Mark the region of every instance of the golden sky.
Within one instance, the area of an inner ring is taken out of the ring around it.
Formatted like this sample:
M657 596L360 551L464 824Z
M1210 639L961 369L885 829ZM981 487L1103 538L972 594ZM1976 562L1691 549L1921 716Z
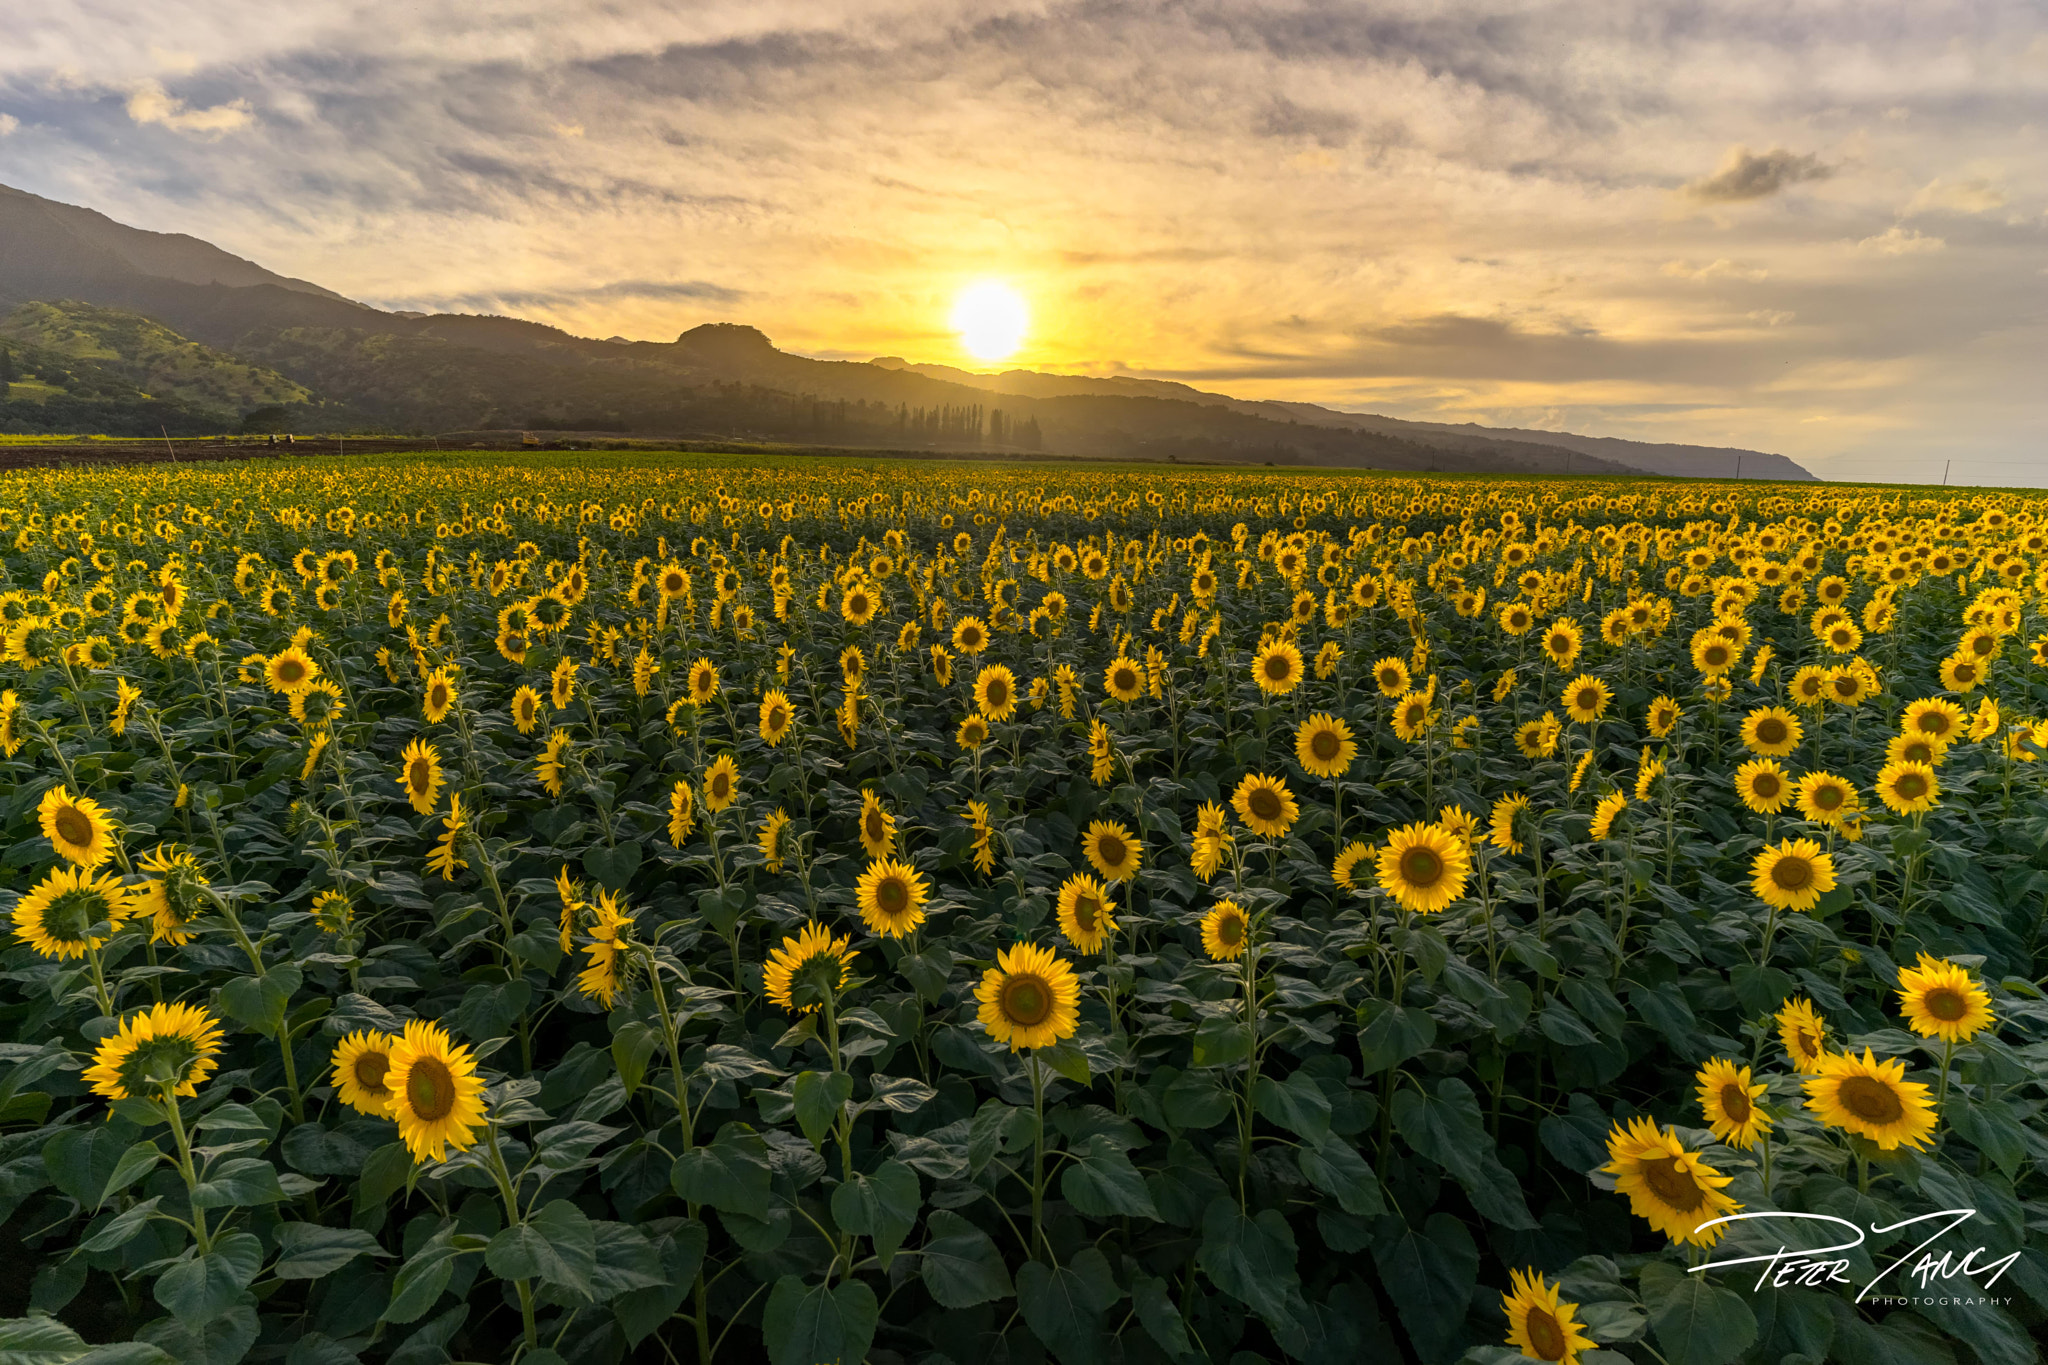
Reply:
M978 367L950 325L956 295L975 280L1004 280L1028 302L1032 321L1014 365L1182 379L1206 388L1431 419L1778 450L1835 476L1917 477L1931 461L1957 460L1972 483L2048 478L2040 357L2048 352L2048 21L2038 4L1528 3L878 3L370 0L286 10L262 0L166 0L143 11L102 0L54 0L12 26L0 59L0 181L158 229L185 232L382 307L514 313L590 335L664 339L703 321L752 322L784 348L837 359L890 355Z

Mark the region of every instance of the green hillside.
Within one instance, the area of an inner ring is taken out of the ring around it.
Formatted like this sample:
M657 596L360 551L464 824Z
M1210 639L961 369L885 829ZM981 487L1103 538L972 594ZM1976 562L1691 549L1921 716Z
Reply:
M0 319L0 344L87 366L99 374L117 376L143 396L195 409L234 415L255 407L312 402L309 391L271 370L248 364L186 338L138 314L82 303L27 303ZM9 391L11 400L35 396Z

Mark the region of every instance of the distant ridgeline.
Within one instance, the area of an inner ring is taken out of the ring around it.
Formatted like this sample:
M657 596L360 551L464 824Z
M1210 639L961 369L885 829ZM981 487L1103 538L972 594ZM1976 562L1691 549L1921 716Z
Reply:
M781 352L756 328L723 322L694 327L670 343L586 339L537 323L495 316L398 314L368 307L306 281L280 276L195 238L130 229L94 212L0 187L0 433L203 434L236 430L431 432L507 429L809 444L1468 472L1644 474L1795 479L1812 477L1782 455L1388 419L1302 404L1243 400L1162 381L1007 372L987 375L884 357L870 362L822 361Z

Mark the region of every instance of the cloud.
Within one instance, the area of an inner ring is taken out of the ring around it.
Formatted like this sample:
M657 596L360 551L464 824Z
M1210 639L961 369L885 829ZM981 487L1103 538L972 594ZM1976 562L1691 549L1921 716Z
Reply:
M242 128L252 120L250 103L244 98L202 109L191 109L183 100L170 95L159 81L145 79L134 86L126 103L127 114L137 124L159 124L174 131L216 136Z
M1718 258L1703 265L1695 265L1682 259L1667 261L1661 268L1661 273L1678 278L1700 281L1726 278L1750 281L1760 281L1768 277L1770 272L1766 268L1742 264L1726 258Z
M1943 238L1928 235L1895 224L1884 233L1861 239L1854 244L1854 250L1889 255L1927 254L1944 251L1947 244Z
M1812 154L1795 154L1781 147L1754 154L1746 146L1737 145L1729 149L1719 167L1713 174L1685 184L1684 192L1694 198L1710 202L1737 202L1764 198L1797 183L1825 179L1834 171Z
M1967 214L1985 213L2005 206L2008 201L2003 191L1982 177L1951 181L1937 177L1917 192L1904 210L1905 217L1931 211L1946 211Z
M0 137L9 136L20 128L19 120L11 115L0 114Z

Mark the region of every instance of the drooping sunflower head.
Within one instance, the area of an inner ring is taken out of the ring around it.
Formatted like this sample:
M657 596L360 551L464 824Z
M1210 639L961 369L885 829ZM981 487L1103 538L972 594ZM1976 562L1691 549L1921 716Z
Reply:
M720 755L707 770L703 782L704 803L707 809L714 813L723 811L735 801L740 776L738 766L730 755Z
M1240 780L1232 799L1232 805L1245 825L1261 836L1269 838L1282 838L1299 818L1299 807L1284 778L1252 772Z
M1302 767L1313 775L1325 778L1340 778L1350 767L1357 754L1357 747L1348 723L1327 713L1316 713L1298 727L1295 739L1296 756Z
M1394 832L1378 855L1378 883L1405 910L1426 913L1439 912L1462 895L1469 873L1469 856L1463 841L1434 824L1415 823Z
M1615 821L1628 804L1627 795L1617 791L1603 796L1596 805L1589 828L1589 837L1595 841L1604 840L1611 837Z
M850 937L834 937L825 927L810 921L795 936L785 937L764 962L764 986L769 999L781 1008L803 1014L816 1010L848 985L852 976L851 964L858 955L850 950Z
M1801 1074L1813 1074L1818 1071L1822 1061L1827 1055L1827 1024L1808 998L1799 997L1787 1001L1776 1014L1780 1039L1795 1070Z
M1522 840L1523 826L1530 808L1530 799L1526 794L1516 793L1500 798L1493 806L1489 820L1489 841L1494 847L1511 854L1519 854L1525 850Z
M336 1046L332 1055L332 1077L337 1096L347 1106L369 1117L390 1117L395 1097L386 1083L391 1069L391 1052L395 1040L388 1034L374 1030L359 1030L345 1036Z
M61 858L86 869L95 868L114 856L116 841L113 821L104 808L90 798L73 796L65 786L60 785L45 792L38 805L38 819L41 830Z
M1921 1148L1930 1144L1938 1117L1926 1084L1906 1080L1903 1060L1895 1058L1878 1062L1867 1047L1860 1058L1846 1054L1827 1055L1804 1083L1808 1106L1822 1123L1864 1137L1886 1152L1902 1146Z
M880 858L871 862L856 882L856 901L862 919L871 932L893 938L905 936L921 925L926 917L923 907L929 896L929 886L912 865L894 859Z
M1251 922L1246 912L1234 901L1219 901L1204 917L1200 927L1203 947L1208 956L1214 961L1233 961L1241 958L1250 942Z
M160 1098L166 1090L181 1097L195 1097L198 1085L215 1071L223 1037L217 1021L203 1009L188 1004L160 1002L125 1018L115 1033L98 1043L93 1064L82 1073L93 1093L109 1100Z
M1763 1083L1752 1083L1750 1067L1738 1067L1728 1060L1716 1057L1709 1060L1696 1074L1697 1094L1709 1128L1722 1142L1742 1150L1748 1150L1760 1136L1768 1136L1774 1122L1758 1103L1767 1088Z
M1109 881L1127 880L1135 876L1143 860L1143 848L1131 831L1120 823L1096 820L1090 823L1083 837L1084 855L1100 876Z
M1938 1037L1949 1043L1967 1043L1995 1020L1990 997L1966 967L1949 960L1933 958L1922 951L1915 966L1900 969L1898 991L1900 1007L1910 1029L1925 1037Z
M1524 1357L1566 1365L1577 1365L1580 1352L1598 1347L1576 1318L1577 1304L1560 1300L1560 1285L1548 1281L1534 1268L1511 1271L1512 1292L1502 1296L1502 1307L1508 1318L1507 1344L1520 1348Z
M88 867L59 865L18 900L13 911L14 937L46 957L58 960L81 958L105 945L112 933L137 911L133 894L111 875L97 874Z
M454 1044L445 1030L428 1020L408 1020L403 1033L391 1049L391 1062L385 1083L392 1096L391 1111L403 1140L416 1161L442 1161L449 1146L463 1151L473 1145L486 1117L483 1101L484 1082L477 1072L476 1062L468 1047Z
M1062 935L1079 951L1091 954L1101 952L1106 939L1118 927L1113 915L1115 905L1102 882L1085 875L1074 875L1062 885L1057 902L1057 917Z
M1629 1198L1633 1212L1675 1242L1704 1247L1716 1244L1726 1225L1704 1226L1741 1207L1721 1190L1732 1181L1687 1148L1674 1132L1660 1128L1652 1119L1643 1118L1613 1128L1608 1141L1610 1163L1601 1170L1615 1177L1617 1190Z
M1372 848L1363 841L1353 840L1346 844L1334 860L1332 868L1332 878L1336 885L1347 891L1358 891L1357 869L1360 863L1370 860L1373 856Z
M1046 948L1020 943L998 953L997 965L987 970L976 992L979 1021L995 1040L1008 1043L1012 1051L1049 1046L1073 1035L1078 1025L1079 984L1070 966Z

